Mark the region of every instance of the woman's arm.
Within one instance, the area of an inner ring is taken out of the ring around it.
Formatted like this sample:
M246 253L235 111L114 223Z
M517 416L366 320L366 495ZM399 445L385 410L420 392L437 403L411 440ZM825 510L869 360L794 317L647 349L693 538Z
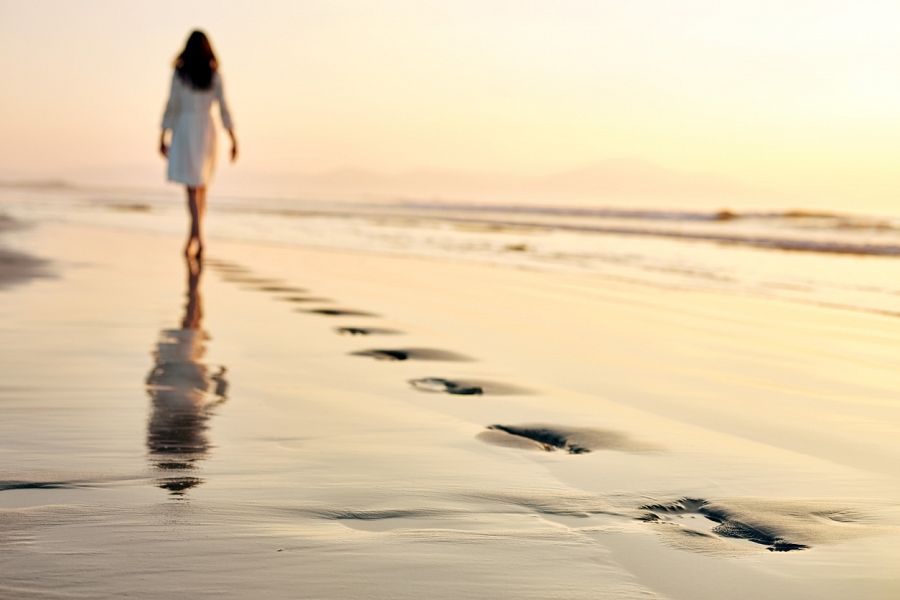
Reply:
M236 161L238 154L238 144L236 136L233 128L228 128L227 131L231 140L231 160L232 162Z
M235 161L238 155L238 145L234 129L232 117L225 97L221 74L217 72L215 78L214 87L223 126L228 132L232 144L231 151L231 161Z
M168 157L168 146L166 142L166 129L162 129L160 133L159 146L159 151L163 157Z

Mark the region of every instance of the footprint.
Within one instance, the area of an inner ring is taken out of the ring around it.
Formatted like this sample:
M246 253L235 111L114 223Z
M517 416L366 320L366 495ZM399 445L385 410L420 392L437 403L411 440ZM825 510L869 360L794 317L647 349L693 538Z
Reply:
M388 335L401 333L399 331L390 329L382 328L352 327L338 327L334 329L338 334L355 336L376 335Z
M308 296L289 296L280 298L280 300L287 302L295 303L314 302L320 302L324 303L331 302L331 300L327 298Z
M722 506L713 504L705 499L687 497L671 503L645 505L639 508L647 512L637 519L645 522L673 524L683 528L682 533L697 536L707 536L707 533L686 526L683 518L695 515L700 515L713 524L709 531L718 536L745 540L765 546L767 550L774 552L784 552L807 549L808 545L787 540L779 529L776 518L767 523L764 514L742 520L730 510Z
M482 387L440 378L432 377L408 380L411 386L419 390L430 392L448 393L454 395L481 395L484 391Z
M496 424L486 427L490 430L533 441L537 446L546 451L564 450L570 454L576 454L589 453L591 449L572 440L565 430L556 429L550 426L508 426Z
M311 309L300 311L325 316L346 316L369 317L376 317L377 315L368 312L355 310L345 309L321 308Z
M409 359L409 355L408 352L400 350L369 350L365 351L360 351L351 353L356 356L369 356L381 360L385 360L404 361Z
M251 270L238 264L226 261L212 259L208 259L203 263L222 275L223 280L234 283L245 284L251 289L273 293L305 293L307 289L285 284L282 280L255 276Z
M278 293L303 293L307 291L305 288L287 285L264 285L257 288L260 291Z
M635 452L658 450L656 446L635 440L626 434L617 431L577 427L570 427L540 424L533 424L516 426L495 424L487 427L488 431L480 433L478 437L484 441L501 445L517 447L529 447L548 451L563 450L570 454L582 454L601 449Z
M431 392L439 392L464 395L473 394L496 395L525 395L533 393L526 388L492 381L466 379L465 381L453 380L437 377L426 377L407 381L411 386L422 391Z
M233 283L246 284L252 288L258 289L263 286L273 285L277 285L278 281L268 278L251 276L247 276L242 274L229 274L222 275L225 281Z
M242 267L236 266L219 266L211 265L206 261L204 261L204 265L221 274L224 278L249 276L251 275L251 271Z
M208 258L203 261L205 266L208 266L216 270L223 271L248 272L248 269L230 261Z
M447 351L423 348L409 348L405 349L372 349L350 353L355 356L365 356L383 360L401 361L410 360L449 361L468 361L472 359L459 354Z

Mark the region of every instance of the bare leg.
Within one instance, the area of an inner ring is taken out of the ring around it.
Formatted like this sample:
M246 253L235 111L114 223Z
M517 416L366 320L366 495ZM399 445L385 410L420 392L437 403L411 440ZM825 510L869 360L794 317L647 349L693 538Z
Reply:
M188 237L187 242L184 246L184 255L188 257L191 256L194 244L194 233L197 229L197 188L193 188L189 186L184 189L187 191L188 203L188 214L190 215L191 219L190 229L188 229Z
M201 261L204 248L202 232L202 223L206 210L206 186L191 187L186 187L188 206L190 217L190 226L188 238L184 250L185 256L189 257L194 256L199 261Z
M204 248L204 242L202 232L202 224L206 211L206 186L196 187L195 195L197 208L196 225L196 234L197 246L196 259L201 262Z

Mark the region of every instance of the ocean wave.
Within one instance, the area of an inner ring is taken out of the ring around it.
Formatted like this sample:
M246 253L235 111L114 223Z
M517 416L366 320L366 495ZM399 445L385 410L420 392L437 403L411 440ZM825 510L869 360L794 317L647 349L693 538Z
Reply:
M715 210L690 210L605 207L585 207L509 205L409 201L395 204L397 207L428 212L484 213L603 219L680 222L727 223L738 221L777 222L781 221L783 225L792 226L847 230L900 231L900 219L895 219L829 211L796 209L761 211L737 211L727 208Z
M691 241L701 241L766 249L797 252L809 252L866 256L900 256L900 244L827 240L800 239L789 237L767 236L748 236L732 234L721 234L702 232L690 232L656 229L557 224L553 228L569 231L664 238ZM540 227L540 224L527 224L532 227Z
M560 222L514 218L506 219L483 215L462 216L460 206L452 205L452 213L435 209L426 213L416 212L417 208L411 207L404 211L385 212L367 207L358 207L339 209L280 209L254 208L250 212L293 218L323 218L402 219L406 225L416 219L489 228L492 232L529 230L546 232L563 231L586 234L599 234L658 238L691 242L706 242L781 251L888 257L900 256L900 225L895 230L898 234L896 243L863 239L848 239L847 234L826 239L801 236L796 234L810 234L808 230L796 232L791 235L778 235L783 229L767 227L767 234L747 233L734 229L680 229L674 222L671 228L633 226L587 219L584 223ZM578 210L596 217L601 214L611 219L612 209L548 209L547 215L559 216L576 214L565 210ZM823 218L819 216L799 216L799 210L780 213L746 213L742 218L749 219L751 214L771 216L754 218L784 219ZM535 209L528 207L503 207L484 212L528 214ZM705 213L660 213L655 214L695 215L694 221L703 220L698 216ZM639 214L633 211L615 212L617 219L624 213ZM233 212L244 212L244 207L232 207ZM835 226L831 229L848 229L847 226ZM826 213L802 213L806 215L820 215ZM823 233L819 227L815 233ZM692 220L688 217L679 220ZM853 230L851 234L861 233Z
M461 202L437 200L398 199L389 201L348 201L334 202L299 198L285 199L225 196L217 198L217 212L293 219L308 218L356 219L413 226L444 223L484 228L492 232L553 231L666 239L674 241L702 242L770 250L841 255L893 257L900 256L900 217L882 216L811 209L761 210L711 210L636 208L609 206L563 206ZM0 188L45 188L58 190L63 198L84 205L82 193L91 192L89 204L93 207L120 213L163 213L173 207L171 195L135 195L119 188L97 188L64 181L0 181ZM31 210L37 204L30 198L27 204Z

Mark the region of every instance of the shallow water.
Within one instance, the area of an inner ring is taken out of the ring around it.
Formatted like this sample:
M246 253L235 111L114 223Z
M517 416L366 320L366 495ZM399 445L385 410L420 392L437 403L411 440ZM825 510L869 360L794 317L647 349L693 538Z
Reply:
M900 216L785 209L741 211L627 207L542 206L434 201L327 201L310 198L214 197L210 223L214 238L472 261L548 271L590 273L667 288L695 289L779 299L897 316L900 293ZM183 228L183 202L176 189L168 192L54 185L29 187L0 186L0 210L20 219L57 220L180 235Z

